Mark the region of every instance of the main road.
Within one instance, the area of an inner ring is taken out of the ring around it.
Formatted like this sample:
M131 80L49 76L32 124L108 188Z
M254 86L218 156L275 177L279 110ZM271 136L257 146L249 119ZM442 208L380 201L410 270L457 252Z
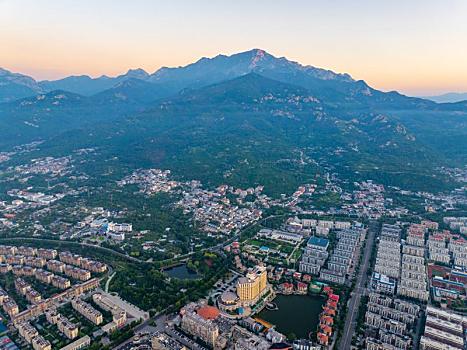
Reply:
M351 349L352 338L355 332L356 324L356 320L358 316L358 312L362 295L364 295L366 291L366 283L368 278L367 274L374 244L376 234L379 229L379 224L376 220L369 223L368 237L367 238L362 260L354 290L352 292L348 304L343 336L340 341L338 349L347 350Z

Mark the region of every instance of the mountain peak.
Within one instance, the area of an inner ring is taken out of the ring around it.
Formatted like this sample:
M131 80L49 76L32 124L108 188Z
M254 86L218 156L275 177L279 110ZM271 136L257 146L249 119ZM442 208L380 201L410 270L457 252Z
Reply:
M252 68L256 67L259 62L265 59L265 57L269 57L267 56L274 57L265 51L261 49L253 49L252 52L253 53L253 57L251 61L250 66Z
M15 73L3 68L0 68L0 102L8 102L13 100L30 96L34 95L38 93L42 92L42 90L38 84L33 78L19 73Z
M1 67L0 68L0 76L7 75L7 74L11 74L11 72Z
M137 69L129 69L125 75L123 75L127 78L128 78L147 79L149 76L149 74L144 70L140 68L135 68Z

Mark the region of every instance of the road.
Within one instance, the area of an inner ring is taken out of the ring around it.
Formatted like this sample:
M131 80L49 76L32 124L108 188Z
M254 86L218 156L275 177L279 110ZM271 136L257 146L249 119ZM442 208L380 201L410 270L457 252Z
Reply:
M351 349L351 344L352 338L355 332L356 324L361 297L366 291L367 273L374 244L376 234L379 229L379 223L373 220L369 225L368 236L367 238L362 260L354 290L352 292L348 304L343 336L339 343L338 349L347 350Z
M104 290L107 294L109 290L109 287L110 283L114 276L115 276L116 272L112 272L109 276L105 284L105 286Z

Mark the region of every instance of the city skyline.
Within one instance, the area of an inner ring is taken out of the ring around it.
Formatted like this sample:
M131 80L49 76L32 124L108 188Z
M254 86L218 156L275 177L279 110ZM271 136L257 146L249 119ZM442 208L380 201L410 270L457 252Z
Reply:
M29 75L39 80L58 79L71 75L114 76L133 68L141 68L151 73L163 66L173 67L187 65L203 57L213 57L219 54L231 54L259 47L274 55L309 65L349 74L357 80L362 79L375 88L385 91L396 90L406 94L423 96L451 92L467 92L467 50L463 44L467 29L462 17L467 9L467 3L453 0L446 3L431 1L405 3L400 1L374 3L366 0L350 4L340 0L327 3L298 1L254 2L239 1L234 4L223 0L213 4L206 1L193 2L178 0L169 4L140 0L132 3L122 1L78 2L65 1L19 2L4 0L0 2L0 45L8 49L0 53L0 67Z

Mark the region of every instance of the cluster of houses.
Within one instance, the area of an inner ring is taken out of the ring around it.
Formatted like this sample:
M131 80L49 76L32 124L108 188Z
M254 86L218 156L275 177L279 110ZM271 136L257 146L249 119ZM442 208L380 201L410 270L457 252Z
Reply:
M24 175L37 174L50 174L54 176L63 176L68 170L71 163L71 156L57 158L51 157L40 158L32 160L30 164L19 165L15 167L15 171L20 174Z
M177 204L186 214L191 213L193 218L204 232L215 235L222 234L227 235L240 229L258 220L262 217L262 209L264 206L264 201L268 202L267 196L261 194L262 187L252 188L245 190L234 189L228 186L220 186L214 190L203 189L199 182L192 181L188 187L182 190L182 198ZM226 195L228 192L232 195L238 195L243 199L241 207L229 199ZM247 201L248 194L252 196L252 201Z
M323 346L328 346L333 333L334 319L337 313L338 304L339 300L339 296L333 293L333 289L329 286L325 286L322 291L327 295L327 300L319 317L319 323L317 333L317 339L319 344Z
M169 192L180 185L180 183L176 181L170 179L171 170L151 169L140 169L127 176L121 180L116 183L120 186L123 186L135 184L139 186L141 192L148 195L154 194L162 192Z
M343 205L342 208L350 214L355 214L361 217L366 217L376 219L388 213L388 209L386 207L386 200L384 195L385 189L383 185L376 184L371 180L360 182L355 182L354 185L357 189L353 191L350 199L352 199L352 203Z

